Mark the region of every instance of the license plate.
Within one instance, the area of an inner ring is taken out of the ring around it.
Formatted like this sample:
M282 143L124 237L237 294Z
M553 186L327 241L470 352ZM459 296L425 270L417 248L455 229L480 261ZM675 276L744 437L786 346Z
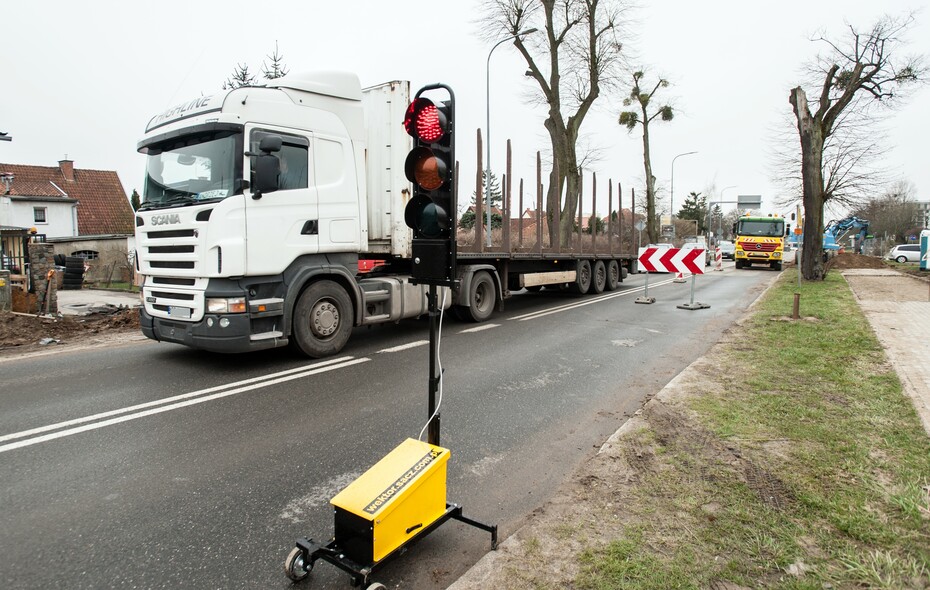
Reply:
M190 319L191 315L191 309L186 307L168 306L168 315L175 318L186 319Z

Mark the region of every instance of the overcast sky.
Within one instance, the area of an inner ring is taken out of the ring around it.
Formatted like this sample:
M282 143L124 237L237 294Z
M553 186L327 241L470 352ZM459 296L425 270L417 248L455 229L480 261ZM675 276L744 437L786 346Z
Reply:
M3 45L0 73L0 130L13 135L13 142L0 142L0 162L52 166L67 156L77 168L116 170L127 192L142 188L143 160L134 149L151 115L202 94L216 93L237 63L247 63L256 74L276 43L290 71L341 69L357 72L364 86L395 79L409 79L415 88L438 81L453 86L457 101L457 158L462 162L461 201L471 197L475 175L475 130L486 125L486 66L490 45L477 38L475 21L480 4L475 0L440 1L372 0L246 2L241 0L163 1L159 2L34 0L5 3L2 15ZM690 191L702 191L713 199L735 200L737 194L760 194L769 208L781 190L772 180L770 153L775 130L791 113L787 92L801 81L802 65L822 48L809 38L823 30L837 38L847 22L866 30L883 13L896 15L921 7L919 1L789 0L749 2L732 0L639 0L625 46L636 54L633 61L670 80L667 94L677 109L675 121L652 128L652 168L662 190L660 208L668 208L672 157L687 151L700 152L675 161L675 209ZM491 128L493 169L503 171L504 139L512 138L516 170L529 183L535 174L535 151L548 149L543 110L525 104L534 83L524 76L526 65L510 43L497 47L491 60ZM642 142L639 130L630 134L616 123L622 96L602 97L582 130L602 156L593 167L602 188L609 178L622 183L627 206L630 187L643 185ZM918 91L887 123L890 151L884 165L894 178L912 181L918 200L930 199L928 154L930 91ZM930 13L923 11L910 35L909 53L930 53ZM606 211L605 190L598 201Z

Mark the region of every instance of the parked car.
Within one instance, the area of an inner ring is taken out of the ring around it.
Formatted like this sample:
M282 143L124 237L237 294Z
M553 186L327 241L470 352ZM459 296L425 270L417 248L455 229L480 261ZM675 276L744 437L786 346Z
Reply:
M889 260L893 260L900 263L909 262L919 262L920 258L920 245L916 244L895 245L888 253L885 258Z
M720 248L722 259L728 259L733 260L735 256L735 245L733 241L726 240L722 240L718 242L718 247Z

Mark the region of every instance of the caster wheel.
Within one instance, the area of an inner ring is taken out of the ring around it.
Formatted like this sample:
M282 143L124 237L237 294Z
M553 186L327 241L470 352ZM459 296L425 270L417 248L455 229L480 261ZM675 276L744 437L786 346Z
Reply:
M285 575L294 582L300 582L308 576L313 567L313 563L305 564L302 550L296 546L288 555L284 563Z

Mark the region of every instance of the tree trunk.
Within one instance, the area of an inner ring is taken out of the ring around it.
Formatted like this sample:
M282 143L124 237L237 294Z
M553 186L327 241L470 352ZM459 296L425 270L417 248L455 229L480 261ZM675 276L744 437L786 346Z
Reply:
M646 116L645 108L643 108L643 142L646 189L647 219L647 232L649 243L659 243L659 230L655 202L655 181L652 171L651 165L648 120Z
M789 101L795 112L799 132L802 161L802 181L804 216L804 236L801 255L801 273L806 280L822 280L824 276L823 253L823 215L824 197L823 174L823 155L824 139L821 121L812 116L808 107L806 95L802 88L796 87L790 92Z

